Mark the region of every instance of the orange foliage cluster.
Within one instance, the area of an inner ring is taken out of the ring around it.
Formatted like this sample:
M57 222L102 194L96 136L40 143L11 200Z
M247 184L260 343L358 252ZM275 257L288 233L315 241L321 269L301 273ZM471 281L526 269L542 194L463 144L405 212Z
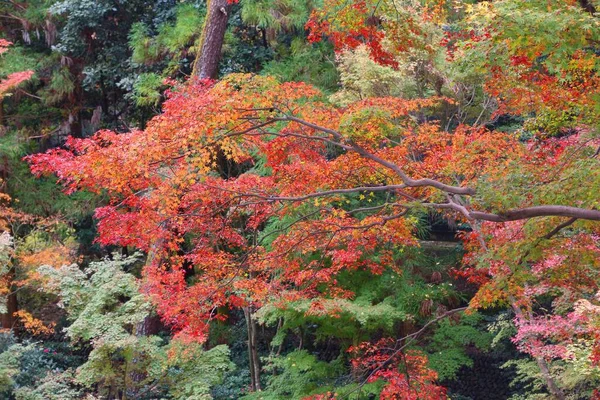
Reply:
M30 70L26 71L21 71L13 73L8 75L6 79L0 81L0 98L6 95L7 92L13 89L22 83L28 80L33 76L34 72Z
M19 318L20 323L21 323L26 331L32 335L37 336L48 336L54 334L54 328L55 324L53 321L48 327L40 320L34 317L28 312L24 310L20 310L14 313L14 315Z
M321 8L313 11L306 27L309 31L309 42L319 42L325 34L338 51L347 48L354 49L362 44L366 44L374 60L384 65L396 66L393 55L384 49L383 42L385 36L384 31L378 28L379 19L375 17L366 1L348 2L341 0L330 0Z
M600 78L594 69L597 61L588 57L584 58L580 52L576 53L567 70L563 71L560 75L552 74L542 68L533 65L531 59L524 56L513 56L513 63L502 70L497 67L485 87L492 96L502 99L497 115L508 113L523 115L541 112L547 110L571 112L575 111L582 118L589 118L594 109L597 99L600 94Z
M0 54L1 54L5 53L12 44L12 42L0 38Z
M548 2L536 1L515 1L508 14L497 14L493 2L488 5L488 23L477 21L460 32L450 34L444 41L451 59L458 42L463 50L475 48L479 52L486 54L489 60L485 65L488 75L485 87L489 94L499 100L499 106L495 115L510 114L528 116L538 116L550 113L549 118L572 118L577 123L590 124L598 118L597 103L600 93L600 76L598 72L600 57L596 49L598 40L598 22L584 4L589 2L567 1ZM573 26L552 34L542 31L538 34L531 31L535 26L530 22L524 26L520 16L537 13L557 16L561 15L570 20Z
M73 251L74 250L64 245L57 245L42 249L32 254L19 254L18 261L21 266L28 268L28 267L33 268L42 265L48 265L58 267L70 264L74 262Z

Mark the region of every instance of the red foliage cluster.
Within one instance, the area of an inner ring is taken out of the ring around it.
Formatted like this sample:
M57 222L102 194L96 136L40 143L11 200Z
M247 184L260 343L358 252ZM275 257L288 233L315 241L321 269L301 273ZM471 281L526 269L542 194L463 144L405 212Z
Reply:
M381 22L371 11L365 1L348 2L337 0L328 0L327 4L321 8L313 11L305 27L309 32L308 41L313 42L318 42L326 35L338 52L345 49L354 49L363 44L367 46L373 59L380 64L395 67L397 64L392 54L384 49L383 42L385 34L381 27ZM336 10L335 17L331 17L331 10Z
M366 376L369 383L380 379L387 382L380 395L380 400L442 400L447 398L446 389L434 383L438 374L427 366L427 357L421 353L415 350L402 351L397 349L398 345L394 339L384 338L374 344L368 342L364 342L357 346L351 347L348 351L353 354L352 367L359 376Z
M491 39L491 34L488 30L481 34L473 29L466 30L448 30L444 32L444 36L440 43L441 46L446 48L446 61L454 61L458 43L468 42L463 46L467 49L473 47L473 44L482 41Z

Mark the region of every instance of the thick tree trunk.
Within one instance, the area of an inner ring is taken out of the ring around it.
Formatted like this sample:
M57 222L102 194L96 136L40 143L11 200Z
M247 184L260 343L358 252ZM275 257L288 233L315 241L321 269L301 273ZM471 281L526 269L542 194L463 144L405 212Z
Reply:
M222 48L229 15L231 7L227 0L207 0L207 13L204 25L198 53L194 65L193 74L201 79L209 78L210 79L216 79L218 74L218 68L221 57Z
M257 325L252 316L252 307L244 307L243 311L246 319L248 334L248 346L249 360L251 379L251 391L261 391L260 376L260 363L257 346Z

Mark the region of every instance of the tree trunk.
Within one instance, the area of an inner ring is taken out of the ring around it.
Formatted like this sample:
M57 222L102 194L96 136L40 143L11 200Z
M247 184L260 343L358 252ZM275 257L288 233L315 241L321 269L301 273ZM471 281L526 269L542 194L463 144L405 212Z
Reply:
M535 359L538 366L539 367L547 388L553 397L557 400L565 400L565 396L563 392L557 385L550 373L548 365L545 359L538 355ZM519 306L518 306L513 298L510 298L514 312L520 318L524 319L527 318Z
M1 315L1 324L3 329L12 329L16 320L15 314L18 310L18 304L17 297L16 293L12 284L14 277L15 272L13 267L9 273L7 280L8 281L7 286L10 292L7 296L7 301L6 305L7 313Z
M14 265L11 260L6 261L12 265L5 278L6 282L6 288L9 292L6 299L6 306L7 312L3 314L0 314L0 321L2 329L12 329L14 325L16 318L14 314L18 311L18 304L17 295L13 283L16 272ZM7 156L0 158L0 194L6 192L9 175L9 164ZM0 137L2 133L2 120L0 120ZM2 110L2 100L0 97L0 110ZM9 232L10 235L14 237L14 232ZM3 116L0 111L0 118ZM9 256L12 259L12 255Z
M200 42L199 50L194 64L193 75L203 79L216 79L218 74L218 70L226 28L231 7L227 0L207 0L207 13Z
M138 388L139 390L136 395L137 396L146 391L141 384L149 375L142 369L136 367L140 359L143 363L144 357L143 353L133 357L132 362L134 367L132 372L125 371L125 389L123 393L123 397L124 399L130 387L128 383L132 383L131 388ZM153 313L150 313L141 321L134 326L132 332L137 337L144 337L158 334L163 326L159 316ZM157 248L163 244L160 240L152 246L148 253L146 265L150 264L155 260ZM127 248L123 248L125 255L127 255ZM137 352L135 348L133 352ZM126 361L126 368L128 362Z
M246 319L248 334L248 346L249 360L251 379L251 391L261 391L260 376L260 363L257 346L257 325L252 316L252 311L251 307L244 307L243 311Z
M162 323L159 316L154 314L152 314L145 317L144 320L139 323L135 327L135 335L138 337L148 336L155 335L159 333L162 327Z
M0 135L1 137L4 133L5 128L4 127L4 115L3 100L0 96Z
M551 394L558 400L565 400L565 396L563 392L556 384L550 373L546 360L540 356L535 357L535 358L539 368L541 372L547 387Z
M579 0L579 2L582 8L593 15L597 12L595 6L588 0Z

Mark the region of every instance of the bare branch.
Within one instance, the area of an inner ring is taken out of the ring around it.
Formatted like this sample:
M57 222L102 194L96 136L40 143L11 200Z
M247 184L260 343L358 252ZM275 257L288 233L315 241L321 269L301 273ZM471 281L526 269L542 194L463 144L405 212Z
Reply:
M552 230L542 237L542 238L547 240L552 238L552 237L558 233L563 229L571 225L577 221L577 220L578 219L573 217L557 226Z
M588 220L600 221L600 211L596 210L568 206L556 205L545 205L514 209L505 211L498 214L479 211L466 210L465 207L453 202L439 204L435 203L423 203L423 206L440 209L450 209L463 213L469 220L481 220L500 223L504 222L528 219L539 217L560 216Z

